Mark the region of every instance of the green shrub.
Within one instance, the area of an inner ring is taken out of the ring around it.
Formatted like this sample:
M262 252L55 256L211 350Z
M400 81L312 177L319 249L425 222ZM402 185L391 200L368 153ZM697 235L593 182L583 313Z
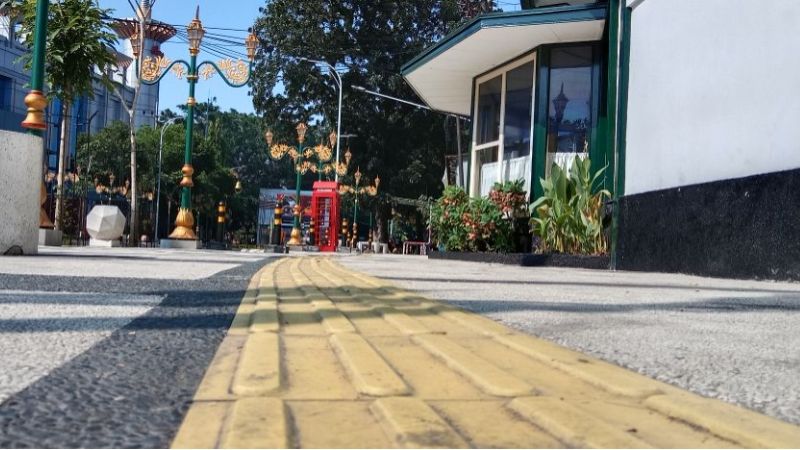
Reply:
M524 180L517 180L501 183L495 183L489 194L489 199L499 206L504 217L508 219L527 215L526 192L524 189Z
M494 202L486 198L478 197L471 199L463 215L463 220L468 231L466 248L471 251L489 251L508 252L513 250L513 245L511 221L504 218L501 208Z
M539 180L545 194L530 205L530 210L535 216L531 218L532 231L539 239L538 250L543 253L552 252L595 255L607 253L607 241L603 232L602 215L604 199L611 197L609 191L595 187L606 168L602 168L592 175L590 158L575 158L568 173L554 162L549 178Z
M463 251L467 250L468 239L467 237L468 231L463 221L463 215L468 207L469 199L467 194L462 188L455 186L448 186L432 208L430 220L433 234L432 242L437 242L451 251Z
M527 215L525 200L524 181L501 183L495 184L488 198L470 198L462 188L454 186L447 187L442 196L432 208L431 223L434 237L433 241L443 246L449 251L490 251L507 252L515 250L515 218Z

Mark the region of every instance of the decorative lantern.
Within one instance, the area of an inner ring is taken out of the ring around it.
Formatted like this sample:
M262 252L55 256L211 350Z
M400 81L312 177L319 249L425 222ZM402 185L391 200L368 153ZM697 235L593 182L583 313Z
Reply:
M199 51L200 46L203 38L205 34L205 31L199 18L199 5L196 11L196 17L192 21L187 27L187 31L189 42L189 48L191 53L196 55Z

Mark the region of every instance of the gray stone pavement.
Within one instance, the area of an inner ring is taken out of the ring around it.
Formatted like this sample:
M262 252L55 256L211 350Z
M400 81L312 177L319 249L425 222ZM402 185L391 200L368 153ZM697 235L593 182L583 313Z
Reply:
M100 294L64 293L13 291L0 291L0 340L3 350L0 355L0 403L98 342L161 302L163 296L122 295L113 299ZM88 329L77 329L72 322L84 322L93 320L96 325Z
M0 257L0 448L45 447L168 447L209 362L226 331L250 279L269 259L268 255L249 253L140 249L41 248L38 256Z
M674 274L598 271L575 269L518 267L505 265L433 260L417 256L387 255L339 256L345 266L391 281L404 288L415 290L426 296L447 301L487 316L519 330L547 339L703 395L735 403L800 425L800 283L785 283L716 279Z

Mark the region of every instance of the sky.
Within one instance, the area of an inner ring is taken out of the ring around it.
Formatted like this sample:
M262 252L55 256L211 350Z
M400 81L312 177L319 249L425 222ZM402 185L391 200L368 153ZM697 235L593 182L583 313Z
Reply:
M206 30L210 32L232 36L243 43L237 50L245 54L244 39L247 35L246 30L251 27L259 13L258 9L265 4L265 0L156 0L153 9L152 18L169 24L186 25L193 19L196 6L200 5L200 18L205 28L228 28L242 31L218 30ZM196 87L195 95L198 102L206 101L210 97L216 97L216 102L222 110L235 109L241 112L254 112L252 101L249 96L247 87L231 88L220 79L219 75L206 80L201 77ZM176 110L177 104L184 104L188 97L188 85L185 78L178 81L171 72L162 79L160 89L160 108ZM163 44L161 50L170 60L189 59L188 45L175 37ZM134 13L128 0L99 0L100 7L113 10L113 17L133 17ZM220 57L201 52L198 58L198 63L207 60L219 61ZM139 0L130 0L135 6Z

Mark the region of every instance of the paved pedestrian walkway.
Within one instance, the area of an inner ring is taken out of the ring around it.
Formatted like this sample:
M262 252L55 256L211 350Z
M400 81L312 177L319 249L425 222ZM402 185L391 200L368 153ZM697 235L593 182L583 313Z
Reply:
M173 443L173 447L566 447L797 447L800 443L800 428L727 403L708 399L510 329L487 318L404 291L390 283L345 269L326 257L283 258L256 274L230 328L207 371Z

